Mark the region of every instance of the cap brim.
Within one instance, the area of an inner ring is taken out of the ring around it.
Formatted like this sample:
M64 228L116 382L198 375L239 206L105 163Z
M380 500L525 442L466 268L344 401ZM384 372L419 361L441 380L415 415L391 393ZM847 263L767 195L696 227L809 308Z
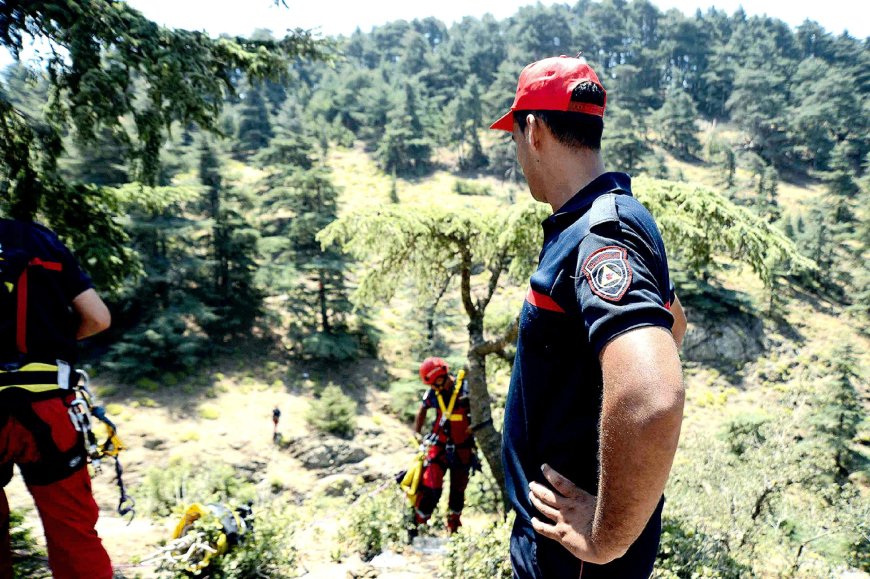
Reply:
M500 118L490 126L490 129L501 130L509 132L513 132L513 126L514 122L513 111L509 110L505 115Z

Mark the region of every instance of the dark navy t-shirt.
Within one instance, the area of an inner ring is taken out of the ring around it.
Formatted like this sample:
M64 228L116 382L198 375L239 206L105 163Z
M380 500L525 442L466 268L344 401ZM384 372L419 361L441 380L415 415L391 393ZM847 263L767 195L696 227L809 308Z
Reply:
M659 326L670 329L673 322L670 307L670 282L664 246L652 216L630 193L630 177L622 173L604 173L579 192L558 211L543 222L544 244L520 317L517 349L506 406L503 433L503 452L508 496L517 514L514 535L520 534L535 547L531 550L556 561L541 561L539 568L567 570L547 574L547 578L579 573L580 562L554 541L535 535L530 523L532 516L546 520L528 501L529 481L547 484L539 469L545 462L591 494L597 494L598 472L598 426L602 396L602 376L598 353L617 335L642 326ZM540 577L536 561L525 572L514 562L516 577ZM618 194L605 196L589 213L596 198L611 192Z
M72 364L76 361L76 336L79 320L72 308L72 302L79 294L93 287L91 279L80 267L74 256L50 229L35 223L0 219L0 269L5 268L0 291L6 292L0 323L0 364L21 361L39 361L53 363L57 358ZM27 269L25 354L19 351L18 311L21 307L18 294L22 266Z

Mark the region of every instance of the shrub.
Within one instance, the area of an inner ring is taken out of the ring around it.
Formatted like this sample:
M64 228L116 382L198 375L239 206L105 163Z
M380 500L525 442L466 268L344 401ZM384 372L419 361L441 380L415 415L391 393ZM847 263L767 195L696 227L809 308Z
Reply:
M485 183L481 183L470 180L457 179L454 183L454 192L460 195L486 196L491 194L491 187Z
M47 567L45 554L38 546L30 528L24 525L24 517L21 512L13 510L9 516L9 523L13 569L13 577L26 577L36 579L47 579L52 576L50 571Z
M764 414L756 412L751 412L747 413L741 413L726 423L722 437L728 444L730 449L735 455L740 456L750 448L754 448L765 442L765 436L763 430L764 425L769 421L769 417Z
M246 481L229 465L219 464L200 465L192 466L189 462L182 460L172 460L168 466L153 468L146 473L144 479L137 492L138 510L152 516L163 517L169 516L176 510L192 503L227 502L232 497L250 499L256 495L254 485Z
M198 554L205 554L202 550L184 553L184 549L168 553L173 556L162 559L157 569L160 577L170 577L174 579L184 579L194 576L209 577L215 579L244 579L260 577L298 577L298 551L294 543L295 529L294 518L287 507L275 502L252 507L253 515L245 516L240 509L235 512L243 517L248 529L241 536L239 542L222 555L214 556L203 570L191 571L186 567L191 563L201 561ZM223 532L223 526L218 518L207 516L194 521L190 532L203 533L202 543L214 546ZM230 509L230 504L224 503Z
M348 514L349 523L341 532L342 546L356 551L365 562L370 560L388 548L399 549L406 543L408 530L411 524L410 509L406 499L396 486L373 496L366 496L353 505Z
M152 320L128 333L113 347L106 366L127 378L133 380L143 377L158 377L170 370L186 373L195 367L197 363L209 354L210 348L208 337L194 326L188 323L188 316L183 309L158 313Z
M253 577L297 577L298 552L294 544L295 528L294 517L288 508L273 504L255 507L252 529L241 543L215 562L210 569L211 576L226 579L245 579Z
M464 526L459 532L451 536L447 546L448 552L443 561L442 568L445 577L449 579L510 579L512 575L509 554L509 539L513 520L512 516L500 522L495 523L480 533L469 532Z
M220 416L220 409L216 406L212 404L204 404L198 409L198 413L201 418L208 420L217 420Z
M322 392L319 398L313 402L306 417L309 424L319 431L345 437L351 437L355 431L356 411L356 404L351 398L343 393L340 387L330 383Z

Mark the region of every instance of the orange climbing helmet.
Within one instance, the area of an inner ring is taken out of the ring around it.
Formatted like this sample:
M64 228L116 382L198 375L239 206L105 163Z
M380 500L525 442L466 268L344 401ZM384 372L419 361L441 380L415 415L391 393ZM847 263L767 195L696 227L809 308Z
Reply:
M423 361L419 370L422 381L426 384L431 386L434 385L438 378L447 376L449 368L445 360L438 357L429 357Z

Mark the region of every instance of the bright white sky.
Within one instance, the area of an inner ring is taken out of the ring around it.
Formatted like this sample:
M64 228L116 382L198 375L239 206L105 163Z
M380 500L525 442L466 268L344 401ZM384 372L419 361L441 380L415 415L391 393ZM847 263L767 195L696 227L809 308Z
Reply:
M372 27L392 20L420 18L433 16L449 24L467 16L479 17L488 12L500 20L515 13L518 7L535 3L531 0L439 0L435 2L416 2L412 0L336 1L286 0L287 8L276 6L269 0L129 0L129 3L157 22L173 27L199 30L204 29L212 33L249 34L254 28L269 28L277 35L290 27L317 28L324 34L350 34L358 26L366 33ZM691 16L697 8L705 9L712 5L731 14L741 5L749 15L766 14L783 20L792 26L798 26L807 18L818 21L825 29L837 34L847 29L852 36L863 38L870 35L870 3L866 4L859 0L651 0L662 10L676 8ZM546 5L557 3L550 0L542 3ZM574 4L574 0L562 3Z
M378 0L370 1L286 0L287 8L275 5L271 0L133 0L127 1L157 23L176 28L206 30L213 35L224 33L246 35L258 28L270 29L277 37L290 28L315 29L325 35L350 34L358 27L367 33L374 26L398 19L410 19L434 16L449 25L465 16L479 17L487 13L502 19L514 14L520 6L531 4L532 0L439 0L435 2L415 2L411 0ZM808 18L817 21L828 31L838 35L846 29L853 37L864 38L870 35L870 4L857 0L826 0L822 1L798 0L652 0L662 11L676 8L691 16L699 8L714 6L731 14L742 5L748 15L765 14L783 20L794 28ZM0 68L10 63L12 57L0 48ZM544 0L544 5L554 4L553 0Z

